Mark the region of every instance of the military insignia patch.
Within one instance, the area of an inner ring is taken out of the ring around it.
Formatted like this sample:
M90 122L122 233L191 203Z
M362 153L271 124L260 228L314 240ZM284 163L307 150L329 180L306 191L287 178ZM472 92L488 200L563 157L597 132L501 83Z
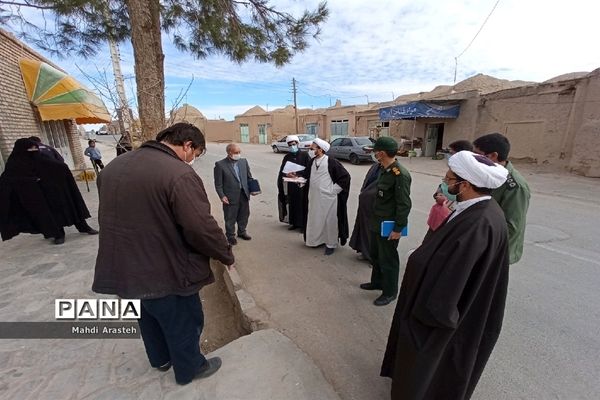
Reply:
M401 173L398 167L394 167L393 166L392 171L394 174L395 175L397 176L401 174Z
M510 173L507 178L506 182L508 185L509 189L515 189L518 185Z
M384 193L383 190L379 190L378 192L378 196L381 197L383 197Z

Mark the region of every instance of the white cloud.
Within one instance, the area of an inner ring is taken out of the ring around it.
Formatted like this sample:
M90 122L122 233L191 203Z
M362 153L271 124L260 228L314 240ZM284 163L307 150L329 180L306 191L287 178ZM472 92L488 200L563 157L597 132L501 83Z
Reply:
M318 41L311 40L309 48L282 68L251 62L238 65L221 56L213 56L203 60L195 60L190 55L178 52L164 35L165 69L168 97L176 96L179 86L193 76L199 83L194 82L194 90L206 97L231 95L232 103L253 105L247 96L254 94L264 102L265 92L272 94L272 101L281 103L289 99L289 83L294 76L298 81L302 96L310 95L313 101L340 98L355 102L386 101L401 94L431 90L437 85L453 83L455 58L468 46L497 0L475 0L453 1L429 0L412 1L402 0L371 1L357 0L328 0L330 17L324 25ZM537 0L502 0L477 38L458 61L457 81L478 73L490 74L499 78L542 81L564 73L600 68L600 55L594 40L600 36L600 25L596 20L600 10L600 3L583 0L572 0L566 3ZM315 8L320 0L282 0L275 3L278 8L296 13L305 8ZM121 46L122 66L125 75L133 75L133 56L131 46L126 44ZM231 115L244 106L230 105L212 106L207 115ZM110 69L107 52L103 51L98 57L87 64L77 61L88 70L95 70L94 64ZM235 100L241 91L248 95L242 100ZM59 62L72 73L77 72L66 63Z

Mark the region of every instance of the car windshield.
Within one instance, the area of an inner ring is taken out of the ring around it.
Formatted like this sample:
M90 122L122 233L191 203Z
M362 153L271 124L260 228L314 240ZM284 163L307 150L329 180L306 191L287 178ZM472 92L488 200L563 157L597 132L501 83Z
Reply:
M312 135L300 135L299 137L300 141L306 141L313 140L315 137Z
M368 138L356 138L356 143L360 146L368 146L372 145L372 141Z

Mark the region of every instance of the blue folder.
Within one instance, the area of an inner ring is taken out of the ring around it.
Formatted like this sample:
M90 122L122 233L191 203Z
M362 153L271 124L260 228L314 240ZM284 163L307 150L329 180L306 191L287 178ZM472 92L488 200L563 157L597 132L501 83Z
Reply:
M395 221L383 221L381 224L381 236L384 237L389 237L395 225ZM408 230L406 225L401 231L401 236L407 236L408 234Z

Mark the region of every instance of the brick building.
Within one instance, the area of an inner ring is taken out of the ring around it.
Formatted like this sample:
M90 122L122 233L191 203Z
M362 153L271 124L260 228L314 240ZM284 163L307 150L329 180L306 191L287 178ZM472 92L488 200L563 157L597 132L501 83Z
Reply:
M45 63L43 67L55 75L57 82L54 86L49 86L46 93L57 91L58 82L65 74L59 67L24 44L7 31L0 29L0 173L4 168L4 164L11 152L14 142L21 137L37 136L41 138L43 142L55 148L63 157L71 169L85 168L85 163L75 120L82 117L82 107L84 113L92 112L87 104L76 105L69 111L69 104L60 104L55 100L52 106L59 111L60 119L40 115L41 103L39 108L31 102L19 63L22 59ZM98 110L91 118L82 119L86 122L109 122L110 118L106 109L97 97L94 101ZM69 84L89 98L96 96L69 77L64 77L69 79ZM45 103L52 103L51 99Z

